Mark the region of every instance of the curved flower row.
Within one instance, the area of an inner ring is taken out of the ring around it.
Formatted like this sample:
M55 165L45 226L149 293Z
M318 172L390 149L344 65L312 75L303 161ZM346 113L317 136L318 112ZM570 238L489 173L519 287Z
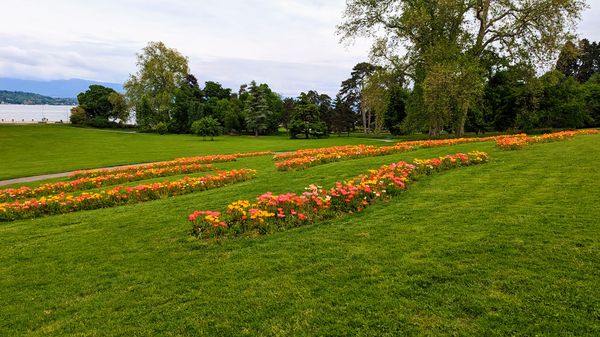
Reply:
M359 212L377 200L391 197L405 189L410 182L420 176L456 167L484 163L488 161L488 154L476 151L466 154L461 153L425 160L415 159L412 164L401 162L383 166L377 170L372 170L367 174L356 177L347 181L334 183L336 185L328 190L311 184L302 195L291 193L275 195L269 192L257 197L255 201L241 200L229 204L225 212L205 211L196 211L190 214L188 218L193 224L192 234L199 238L234 236L249 232L263 234L277 230L294 227L348 213Z
M279 154L273 157L276 160L283 160L275 163L278 170L299 170L327 163L373 156L377 156L386 155L416 150L420 148L427 148L456 145L466 143L489 141L494 137L487 137L485 138L462 138L435 140L428 140L403 142L390 146L355 145L331 147L327 148L299 150L291 153Z
M221 171L214 175L199 177L186 177L180 180L159 182L150 184L144 184L133 187L119 186L96 193L84 193L77 195L61 193L56 195L9 203L0 203L0 221L8 221L26 218L32 218L44 215L58 214L84 210L112 207L120 205L136 203L195 192L221 187L227 185L252 179L257 171L249 169L238 169L240 170Z
M564 131L552 133L544 134L540 136L528 136L524 134L519 135L496 140L496 146L503 150L518 150L526 148L531 144L552 142L570 139L578 135L583 135L600 134L600 130L594 129L588 129L586 130Z
M129 172L120 172L92 177L85 177L65 182L60 182L44 184L38 187L32 188L25 186L0 190L0 201L5 200L13 200L23 198L39 197L44 195L57 194L63 192L72 192L96 188L111 185L160 177L209 171L214 169L212 164L192 164L188 165L182 165L158 168L151 168L145 169L140 167L136 167L137 170Z
M238 158L255 156L272 155L273 153L269 151L265 151L261 152L240 153L223 155L212 155L188 157L178 158L173 160L136 165L102 169L82 170L73 172L70 176L71 179L76 179L86 177L95 177L105 175L110 175L120 173L133 173L139 170L146 170L169 167L173 167L185 165L200 164L205 164L221 162L227 162L234 161Z

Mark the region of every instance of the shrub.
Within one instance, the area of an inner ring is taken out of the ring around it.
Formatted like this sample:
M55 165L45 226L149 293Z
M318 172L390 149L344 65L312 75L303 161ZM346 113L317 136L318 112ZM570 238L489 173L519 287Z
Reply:
M207 135L212 141L215 136L222 134L223 130L219 122L215 119L211 117L205 117L193 122L191 126L191 129L193 133L206 139Z
M168 132L168 128L167 124L163 122L159 122L154 126L153 130L161 135L167 134L166 133Z
M80 125L85 124L88 118L87 113L83 107L79 106L76 106L71 109L70 120L70 122L75 125Z

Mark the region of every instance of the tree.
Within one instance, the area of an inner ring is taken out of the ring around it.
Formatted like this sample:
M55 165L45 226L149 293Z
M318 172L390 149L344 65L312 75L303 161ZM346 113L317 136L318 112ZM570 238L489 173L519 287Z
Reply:
M495 72L488 80L487 86L484 91L484 104L488 109L487 114L483 115L484 124L488 124L497 130L502 131L519 128L527 130L537 126L539 103L542 94L540 85L538 80L535 76L535 71L531 66L525 65L517 65Z
M209 81L207 81L203 90L204 92L205 99L214 98L219 99L217 100L225 99L229 99L231 96L231 89L225 88L223 88L221 84L217 82Z
M219 122L215 119L209 116L207 116L193 122L191 128L193 133L199 136L202 136L204 141L208 136L212 142L215 136L221 135L223 130Z
M114 110L109 98L110 94L119 94L111 88L105 87L101 85L90 85L88 90L79 94L77 97L79 105L85 110L88 119L101 118L107 120L110 118L118 118L118 112Z
M364 133L368 133L370 128L370 118L367 111L362 109L362 94L367 78L379 68L379 67L366 62L356 64L352 71L350 78L342 82L341 93L345 102L350 103L354 110L360 112L362 119L363 129Z
M403 133L402 127L402 123L406 117L407 104L410 91L404 88L400 85L395 84L391 86L387 92L387 110L385 114L385 127L389 130L392 135L399 135Z
M129 103L136 109L136 120L141 129L148 129L160 122L169 123L173 112L176 90L185 84L189 73L188 60L176 50L167 47L161 42L150 42L137 56L137 63L138 71L127 80L124 86ZM138 110L143 105L144 109Z
M249 130L253 131L256 137L268 129L268 125L269 105L265 94L261 88L257 85L255 81L252 81L249 87L248 94L245 106L246 116L246 124Z
M576 128L581 127L589 123L590 118L586 111L584 98L585 92L579 82L574 77L567 77L559 71L550 71L540 78L543 90L543 97L540 102L540 110L539 114L540 122L540 126L544 127L563 128L561 127Z
M108 100L110 103L112 110L111 114L114 118L118 119L121 125L125 124L130 118L130 111L124 96L117 92L113 92L108 95Z
M567 76L572 76L574 77L578 75L580 65L579 63L580 51L577 45L571 41L567 41L563 46L560 52L556 65L555 69L561 72Z
M307 140L310 136L317 137L326 135L326 127L324 123L320 121L319 107L314 103L310 101L310 97L305 93L301 93L297 101L294 112L289 123L289 128L290 138L295 139L298 134L303 134Z
M240 89L239 94L239 98L244 104L244 111L246 118L246 125L247 129L256 135L273 133L277 132L280 122L283 109L283 103L281 96L271 90L267 84L262 84L258 85L255 81L252 81L249 86L244 85Z
M354 130L354 125L356 121L356 115L352 108L352 104L344 100L344 99L341 93L337 94L334 103L334 107L332 119L332 131L338 133L339 136L343 132L347 132L350 137L350 132Z
M81 125L85 124L88 120L88 116L84 108L80 106L74 106L70 111L70 122L75 125Z
M288 123L290 119L293 114L295 107L295 102L294 98L289 97L284 99L283 100L283 106L281 120L282 124L284 128L288 129Z
M175 90L174 97L173 107L171 112L171 116L169 124L169 131L177 133L190 133L191 122L196 119L200 118L202 107L203 93L199 86L196 78L194 75L188 74L182 84Z
M600 74L596 73L587 81L583 87L584 91L586 106L586 110L590 118L587 126L594 127L600 126Z
M477 100L482 90L465 91L469 86L445 86L443 75L466 80L467 83L482 83L485 69L480 61L490 55L506 60L510 63L547 63L554 58L563 43L570 38L570 32L585 6L584 0L543 0L533 1L505 0L501 1L483 0L466 1L462 0L429 1L425 0L406 1L400 0L382 0L378 1L348 0L343 22L337 27L343 41L350 41L359 36L373 37L372 57L389 64L410 79L414 86L411 108L415 113L430 115L426 118L409 118L415 121L426 119L430 134L435 137L443 127L451 126L459 132L464 128L465 112Z

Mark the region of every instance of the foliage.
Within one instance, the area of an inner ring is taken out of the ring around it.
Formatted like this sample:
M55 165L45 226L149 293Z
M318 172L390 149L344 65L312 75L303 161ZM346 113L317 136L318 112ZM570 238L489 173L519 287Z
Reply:
M379 69L378 66L365 62L361 62L354 66L351 73L351 77L343 81L341 86L340 93L344 101L351 106L354 111L359 112L362 119L363 133L369 133L371 120L367 110L363 110L362 97L364 87L369 76Z
M156 132L161 135L168 133L168 125L164 122L158 122L158 123L154 125L152 129Z
M402 73L414 83L414 104L410 104L409 114L418 116L409 118L408 124L418 124L425 120L430 136L438 136L443 129L450 128L460 135L463 131L468 111L480 98L484 80L485 58L490 54L509 63L546 63L554 57L562 45L570 36L572 25L578 18L585 5L583 0L499 1L484 0L467 2L460 0L436 1L406 1L396 0L374 1L352 0L346 2L345 20L337 28L343 40L350 41L359 36L374 37L372 55Z
M600 71L600 44L596 42L591 43L586 39L581 39L577 45L571 41L567 41L562 48L555 68L566 76L575 78L581 83L587 82L592 76L594 74Z
M252 81L248 87L247 92L244 88L240 90L240 98L244 103L244 113L246 118L245 122L246 128L257 136L261 134L266 134L273 133L277 130L283 108L283 104L280 96L272 91L266 84L257 85L256 81Z
M334 103L333 113L332 117L331 126L332 131L340 134L343 132L347 132L350 136L350 132L354 130L354 125L356 121L356 114L352 108L352 104L345 100L340 93L336 97Z
M108 95L108 100L110 104L112 109L111 114L114 118L118 119L120 124L124 124L127 123L130 117L130 111L124 96L117 92L113 92Z
M119 95L114 89L98 85L90 85L88 90L79 94L77 97L79 104L85 111L89 120L102 119L107 121L110 119L115 119L123 115L125 113L121 109L127 109L122 106L122 102L115 99L115 95ZM111 96L116 105L112 103L110 98Z
M70 111L70 122L75 125L82 125L86 123L88 119L88 115L83 107L79 106L74 106Z
M170 115L174 109L174 97L177 89L186 83L189 73L188 60L176 50L169 48L162 42L150 42L137 56L137 73L130 76L124 85L128 102L136 109L136 119L139 127L143 129L151 129L160 122L166 123L170 122Z
M314 91L312 95L301 93L296 102L293 113L288 124L290 138L295 139L300 134L304 135L304 138L319 137L327 136L327 127L320 119L320 115L319 106L311 101L311 96L313 100L316 95Z
M219 122L215 119L209 116L207 116L193 122L191 128L193 133L198 136L202 136L204 140L207 136L213 141L214 137L222 134L223 130Z

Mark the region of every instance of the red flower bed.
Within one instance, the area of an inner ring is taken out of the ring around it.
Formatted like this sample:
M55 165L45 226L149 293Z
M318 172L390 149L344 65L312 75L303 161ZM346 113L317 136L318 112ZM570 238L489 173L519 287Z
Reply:
M94 177L84 177L66 182L60 182L44 184L38 187L32 188L25 186L16 189L12 188L0 190L0 200L13 200L23 198L37 197L65 192L72 192L96 188L111 185L160 177L209 171L214 169L211 164L192 164L188 165L182 165L157 168L149 168L135 167L137 170L101 175Z
M110 207L141 202L217 188L230 184L248 180L254 177L256 171L248 169L238 169L240 170L221 171L216 174L200 177L186 177L180 180L159 182L150 184L143 184L133 187L119 186L96 193L84 193L77 195L61 193L56 195L8 203L0 203L0 221L9 221L17 219L32 218L39 216Z
M196 211L190 214L188 218L193 224L193 235L200 238L234 236L249 232L264 234L273 231L302 225L346 213L359 212L377 200L391 197L405 189L410 182L420 176L451 168L478 164L487 162L489 156L485 153L476 151L466 154L461 153L425 160L415 159L412 164L401 162L384 166L367 174L342 182L338 182L328 190L311 184L303 194L290 193L275 195L269 192L257 197L255 201L242 200L231 203L224 212L204 211Z

